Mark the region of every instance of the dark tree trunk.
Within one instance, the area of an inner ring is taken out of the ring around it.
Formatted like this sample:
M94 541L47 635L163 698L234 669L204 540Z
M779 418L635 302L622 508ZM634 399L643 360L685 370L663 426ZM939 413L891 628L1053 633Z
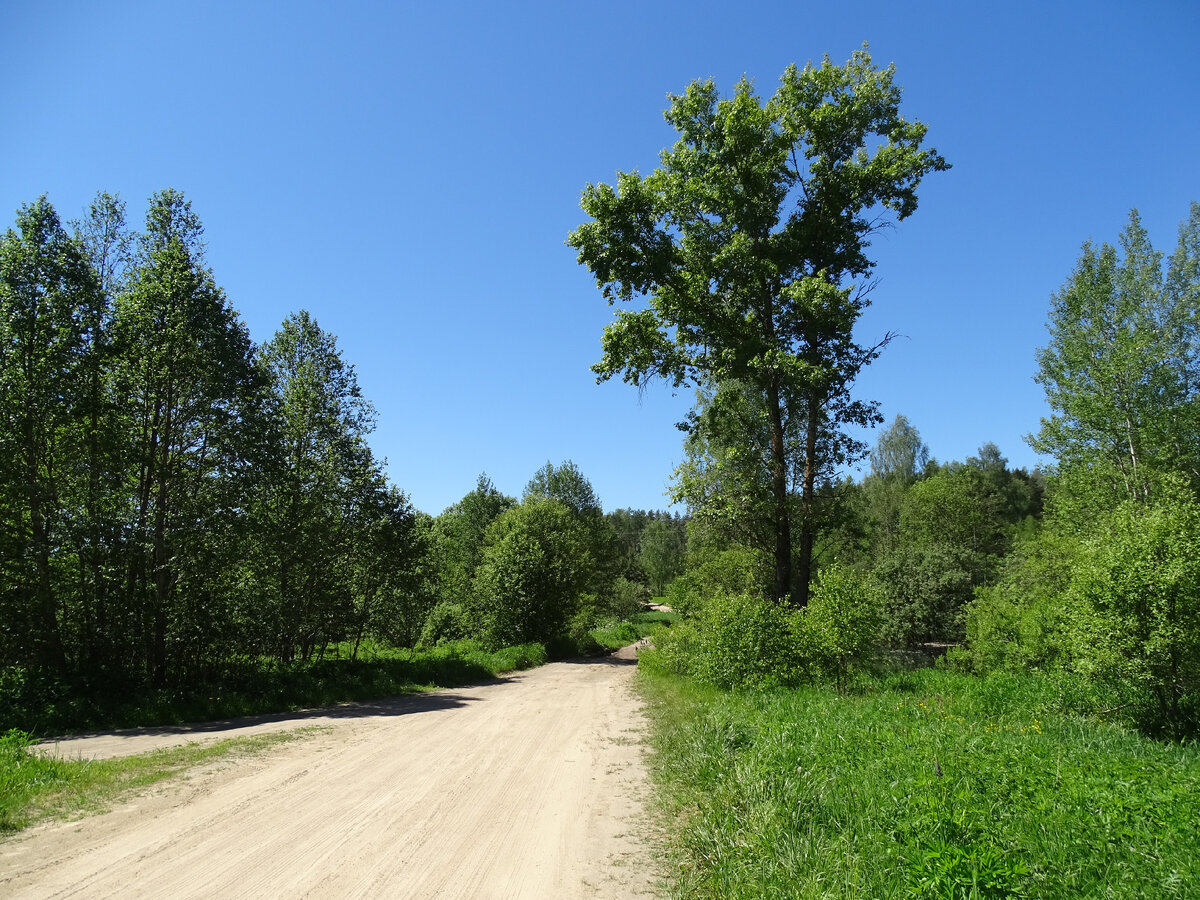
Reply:
M801 503L800 543L797 564L795 602L798 607L806 607L809 597L816 526L814 519L816 475L818 466L817 451L817 433L820 422L819 405L810 399L807 412L805 451L805 463Z
M774 517L775 521L775 578L773 588L773 600L782 603L786 602L792 590L792 558L790 514L788 501L787 466L783 419L778 384L772 379L767 388L767 396L771 430L772 488L775 511Z

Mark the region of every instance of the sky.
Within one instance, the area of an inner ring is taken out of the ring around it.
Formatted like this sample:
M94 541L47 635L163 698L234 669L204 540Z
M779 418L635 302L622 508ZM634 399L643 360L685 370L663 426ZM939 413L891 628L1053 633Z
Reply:
M1085 240L1114 242L1136 206L1157 248L1170 254L1191 202L1200 199L1200 5L1193 0L1142 2L633 2L191 2L0 2L0 55L6 75L0 97L0 228L12 227L18 207L45 193L65 220L82 214L98 190L119 194L139 227L149 195L168 186L182 190L203 222L213 274L260 344L293 312L305 308L333 335L379 415L370 444L416 507L434 515L466 494L485 470L500 490L517 496L540 465L574 460L606 507L665 508L671 472L684 458L678 423L695 400L690 390L594 383L601 333L613 315L565 239L586 218L578 203L585 184L614 181L617 171L651 172L676 135L662 119L668 95L709 77L727 94L744 74L768 97L788 63L844 61L866 40L877 65L895 64L905 115L929 125L928 140L954 167L923 182L917 213L873 240L876 286L856 336L866 344L891 331L900 335L857 383L856 396L877 401L887 421L903 413L941 461L965 459L990 440L1017 466L1044 464L1023 441L1049 410L1033 375L1051 296L1067 280Z

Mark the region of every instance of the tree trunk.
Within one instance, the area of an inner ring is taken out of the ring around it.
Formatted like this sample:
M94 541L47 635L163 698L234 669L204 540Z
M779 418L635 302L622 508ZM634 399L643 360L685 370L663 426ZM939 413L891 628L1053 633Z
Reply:
M817 452L817 433L820 422L819 406L815 399L810 398L807 411L805 450L805 462L801 503L802 517L800 525L801 534L797 564L797 581L795 599L797 607L805 607L808 601L812 571L812 565L816 528L814 519L816 474L818 465Z
M780 395L777 381L772 378L767 387L767 398L771 429L772 486L775 509L775 577L773 589L773 600L782 603L786 602L792 590L791 527L788 500L786 453Z

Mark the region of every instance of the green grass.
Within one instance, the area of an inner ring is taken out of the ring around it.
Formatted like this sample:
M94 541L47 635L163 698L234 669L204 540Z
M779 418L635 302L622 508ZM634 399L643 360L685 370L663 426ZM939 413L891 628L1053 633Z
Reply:
M741 694L721 693L664 675L642 672L639 678L655 726L653 767L679 871L672 896L683 898L1154 898L1192 897L1200 884L1200 747L1156 743L1111 723L1089 722L1058 712L1059 697L1053 684L1030 675L981 679L943 671L922 671L861 682L849 696L824 687Z
M478 682L509 671L539 666L548 660L545 646L529 644L488 652L472 641L460 641L424 651L371 649L354 661L344 656L283 666L260 661L244 661L191 684L156 689L141 684L90 679L58 679L43 672L13 668L0 670L0 733L13 727L42 737L80 730L184 723L331 705Z
M631 620L605 625L595 629L591 633L599 645L610 650L615 650L633 643L645 637L653 638L654 634L664 627L669 627L681 618L678 613L651 611L635 614Z
M160 781L200 765L235 755L245 756L320 730L314 727L287 732L224 740L207 744L192 744L134 756L92 761L66 760L29 752L30 735L13 730L0 737L0 834L11 833L48 818L68 818L103 811L119 800Z

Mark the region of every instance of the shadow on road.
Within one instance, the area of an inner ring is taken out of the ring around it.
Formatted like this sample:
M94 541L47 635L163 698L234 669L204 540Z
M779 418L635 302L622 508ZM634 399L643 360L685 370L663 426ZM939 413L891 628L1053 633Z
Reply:
M401 695L389 698L340 704L336 706L248 716L177 725L160 725L110 731L83 732L52 738L39 743L44 747L98 737L119 738L135 738L143 736L200 736L222 731L234 731L259 725L281 723L294 723L299 726L315 720L344 720L396 716L453 709L465 706L482 698L465 695L448 689ZM514 682L513 678L501 677L479 682L476 686L496 685Z

